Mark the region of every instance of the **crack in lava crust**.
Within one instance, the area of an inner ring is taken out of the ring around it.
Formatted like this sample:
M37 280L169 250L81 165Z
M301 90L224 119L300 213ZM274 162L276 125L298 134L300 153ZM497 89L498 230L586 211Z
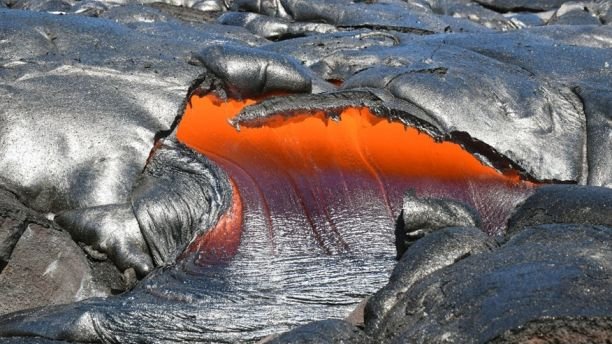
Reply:
M194 240L184 255L183 268L193 281L179 284L202 299L207 308L216 310L212 315L216 329L228 337L230 332L245 340L251 340L315 320L344 317L366 296L370 295L385 284L394 265L395 251L394 225L401 209L404 192L412 188L420 196L452 198L472 205L482 216L485 230L492 234L500 232L511 209L531 192L533 185L519 180L515 175L505 175L485 166L455 143L439 143L426 134L374 115L367 109L345 109L337 122L320 113L296 115L290 118L275 115L258 128L243 126L239 132L228 121L255 100L221 100L212 95L200 97L194 94L177 129L177 139L205 155L224 169L233 183L233 205L208 234ZM223 259L214 258L220 251Z
M278 229L283 227L286 235L308 228L309 244L328 254L351 251L354 247L343 233L362 227L392 228L401 208L402 194L409 189L415 189L418 196L445 197L456 199L472 205L482 216L484 229L490 234L499 234L503 229L507 216L515 204L529 194L533 184L522 181L511 171L504 174L484 165L459 145L449 142L437 142L429 135L374 115L366 108L350 108L343 110L338 121L331 120L323 113L300 114L289 118L274 116L265 121L264 126L255 128L242 126L240 132L227 123L246 106L253 104L254 100L221 100L213 95L201 96L194 95L190 100L177 132L178 139L220 164L239 185L234 191L245 195L245 209L257 209L261 214L261 224L266 225L271 247L275 251L274 238Z

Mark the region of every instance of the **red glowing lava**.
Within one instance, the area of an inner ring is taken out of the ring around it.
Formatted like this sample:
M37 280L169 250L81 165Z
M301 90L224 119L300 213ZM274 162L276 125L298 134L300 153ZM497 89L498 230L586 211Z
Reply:
M321 113L299 115L288 118L277 116L258 128L243 127L238 131L227 122L239 113L242 108L256 101L252 100L238 101L234 100L222 101L212 95L201 97L193 95L178 128L177 136L180 141L219 163L237 183L237 189L250 195L244 201L246 208L259 209L266 219L270 234L270 240L274 240L274 228L299 226L310 227L313 241L329 253L351 250L344 235L347 226L357 223L370 227L383 225L392 227L401 207L401 198L406 189L415 189L419 195L446 196L468 202L481 212L486 231L499 231L500 223L505 220L508 205L497 199L501 194L529 192L530 184L520 181L515 173L503 174L483 164L457 144L449 142L437 142L429 135L374 115L366 108L349 108L342 111L339 122L329 119ZM237 226L237 222L230 221L222 226ZM492 207L491 214L487 214L487 209Z
M258 165L286 170L297 170L305 174L317 173L318 170L335 167L367 173L378 179L382 175L410 178L419 177L428 177L451 180L471 178L484 179L496 179L502 181L518 181L515 174L504 175L483 164L457 144L446 142L437 142L431 137L413 128L405 128L402 124L390 122L374 115L367 109L350 108L343 111L339 122L326 119L323 114L295 116L290 119L275 118L268 121L264 127L258 128L243 127L239 132L228 124L229 119L237 115L244 106L254 104L253 100L223 102L213 96L201 97L193 96L179 127L177 135L180 141L204 154L228 158L233 161L252 162L256 160Z

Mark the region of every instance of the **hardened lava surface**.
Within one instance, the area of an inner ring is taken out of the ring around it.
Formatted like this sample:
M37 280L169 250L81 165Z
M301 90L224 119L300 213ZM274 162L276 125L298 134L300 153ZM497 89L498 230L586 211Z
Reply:
M611 84L612 10L608 2L485 0L430 1L270 0L129 2L52 0L0 0L0 342L254 342L262 338L277 343L353 342L358 343L531 341L605 342L610 339L610 236L612 165Z

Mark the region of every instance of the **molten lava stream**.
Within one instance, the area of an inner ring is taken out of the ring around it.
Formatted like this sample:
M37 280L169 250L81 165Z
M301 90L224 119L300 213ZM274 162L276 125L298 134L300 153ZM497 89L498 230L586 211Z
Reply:
M329 120L322 113L299 115L288 119L278 116L257 128L242 126L239 132L228 123L245 105L253 104L253 100L238 101L234 100L222 101L211 95L203 97L192 96L176 135L180 141L214 160L226 170L237 186L234 191L241 196L245 219L242 229L248 232L251 226L265 227L265 238L259 238L257 247L276 254L287 251L292 254L322 252L329 254L363 251L373 252L382 245L392 245L394 222L401 208L403 193L410 188L416 190L417 195L448 197L466 202L480 212L485 230L492 234L499 232L510 210L531 191L532 184L520 181L515 175L505 175L481 163L459 145L449 142L439 143L426 134L376 116L366 109L350 108L342 112L340 121ZM226 224L233 224L235 231L241 222L222 220L225 233L229 233ZM203 250L215 240L205 239L210 244L200 244L199 249ZM237 247L239 239L234 235L230 241Z

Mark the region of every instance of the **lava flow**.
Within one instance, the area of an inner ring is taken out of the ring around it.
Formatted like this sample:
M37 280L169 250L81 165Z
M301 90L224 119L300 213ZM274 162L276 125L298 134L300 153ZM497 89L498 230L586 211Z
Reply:
M242 108L255 102L231 100L223 101L212 95L201 97L196 95L191 98L176 134L180 141L210 158L224 168L237 185L233 193L240 193L246 221L224 221L222 228L232 223L235 231L248 230L249 223L266 228L268 248L274 253L298 242L306 250L321 250L328 254L354 252L364 245L363 239L375 231L383 231L388 239L401 207L403 193L411 188L420 196L445 197L456 199L472 205L481 215L484 229L491 234L500 233L511 208L531 191L532 184L521 181L515 174L503 174L483 164L459 145L451 142L437 142L429 135L374 115L366 108L349 108L340 113L340 120L331 120L321 113L296 115L288 118L276 115L259 128L241 126L240 132L227 122L239 113ZM240 239L234 235L230 241L237 247Z

